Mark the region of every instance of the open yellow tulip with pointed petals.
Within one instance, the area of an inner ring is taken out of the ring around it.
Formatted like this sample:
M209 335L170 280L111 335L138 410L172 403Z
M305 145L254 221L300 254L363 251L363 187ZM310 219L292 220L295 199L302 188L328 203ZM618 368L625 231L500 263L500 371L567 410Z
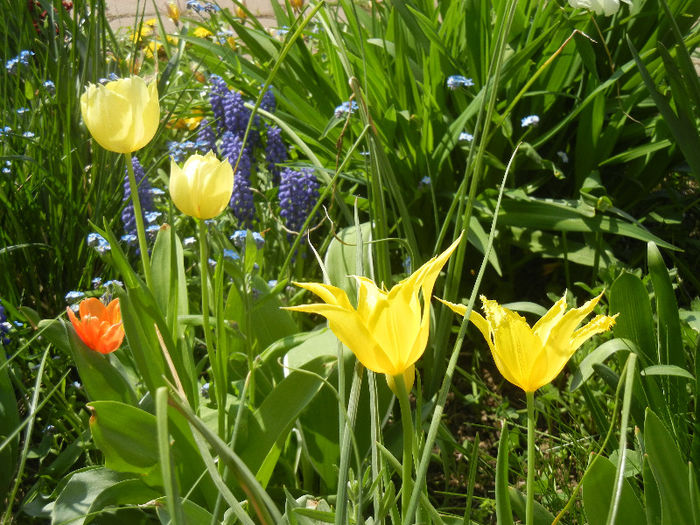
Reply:
M583 327L576 329L586 316L590 314L602 296L602 293L581 306L567 311L565 296L556 302L550 310L531 328L523 317L492 300L481 297L485 317L472 310L470 321L479 329L489 345L497 368L508 381L528 392L534 392L555 379L578 348L593 335L609 330L614 325L616 316L598 315ZM466 306L441 300L455 312L463 316L466 312Z
M177 208L182 212L190 216L203 220L210 219L219 215L229 203L233 190L233 183L234 179L233 170L227 159L219 161L214 152L210 151L205 155L194 154L187 159L182 168L173 160L171 161L170 188L171 199Z
M461 235L450 247L441 254L429 260L411 275L397 284L388 292L380 289L369 278L354 276L358 284L358 308L353 307L344 290L334 286L320 283L294 283L318 295L324 302L286 308L290 310L319 314L327 318L330 328L342 343L348 347L365 367L377 373L385 374L390 387L394 390L393 379L402 375L407 392L411 390L415 374L414 364L423 355L428 340L430 320L430 300L434 284L442 268L461 240Z
M109 82L104 85L90 85L80 99L82 117L93 138L105 149L119 153L128 153L141 149L154 137L159 124L160 112L157 88L155 81L148 85L139 77L133 76Z

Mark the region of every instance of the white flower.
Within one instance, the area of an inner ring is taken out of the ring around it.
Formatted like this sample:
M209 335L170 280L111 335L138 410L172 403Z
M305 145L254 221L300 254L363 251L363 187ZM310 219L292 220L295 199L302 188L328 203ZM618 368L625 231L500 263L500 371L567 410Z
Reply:
M618 11L620 6L620 0L568 0L570 5L575 8L581 8L593 11L597 14L602 14L606 16L610 16ZM621 0L628 4L631 4L631 0Z

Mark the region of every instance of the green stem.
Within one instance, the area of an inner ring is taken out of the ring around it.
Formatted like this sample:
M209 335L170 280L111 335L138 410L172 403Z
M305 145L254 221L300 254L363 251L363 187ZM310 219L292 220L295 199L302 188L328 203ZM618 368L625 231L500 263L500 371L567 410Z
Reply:
M145 233L142 210L138 191L138 187L133 168L131 153L125 153L130 192L133 205L136 225L138 242L144 274L148 288L152 290L151 270Z
M348 404L347 417L342 434L338 479L338 485L336 495L336 504L335 525L343 525L348 523L347 512L347 484L350 454L351 441L357 413L358 405L364 368L358 360L355 364L355 366Z
M198 227L200 252L201 297L202 301L202 323L208 358L211 366L214 379L215 397L217 401L219 417L219 433L223 438L222 418L225 408L221 404L223 397L222 393L226 387L219 382L218 368L214 353L210 330L209 301L208 266L208 254L207 231L206 225L202 219L196 219Z
M527 442L527 469L526 492L526 514L525 525L533 525L534 521L534 484L535 462L535 421L536 419L534 401L534 392L526 392L527 406L527 421L528 425Z
M401 496L402 523L414 523L413 518L409 519L408 514L410 498L413 490L413 481L412 477L413 463L412 459L413 439L414 430L409 398L406 389L403 374L393 377L400 408L403 433L402 485Z

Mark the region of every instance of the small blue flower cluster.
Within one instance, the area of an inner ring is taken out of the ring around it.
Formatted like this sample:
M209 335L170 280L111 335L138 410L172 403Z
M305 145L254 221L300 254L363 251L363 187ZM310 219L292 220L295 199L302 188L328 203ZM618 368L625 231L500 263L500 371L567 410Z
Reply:
M229 237L233 244L242 251L245 251L246 242L248 231L246 230L237 230ZM251 232L254 241L257 249L261 250L265 244L265 240L259 232Z
M280 214L284 221L286 227L290 230L296 232L300 231L317 200L319 184L314 174L313 168L302 168L298 171L287 167L281 173L281 179L279 188Z
M12 164L11 160L6 160L3 167L2 166L1 172L5 175L10 175L12 172L11 168Z
M475 85L472 79L461 75L452 75L448 77L446 83L449 90L455 90L461 87L471 87Z
M98 78L98 83L101 84L105 84L109 82L118 80L120 78L119 77L116 73L112 72L107 76L109 77L103 77L99 79Z
M461 132L458 139L461 142L472 142L474 138L473 135L467 132Z
M161 214L158 212L154 211L152 188L150 183L140 162L136 156L132 156L132 164L144 220L150 227L154 225L157 232L158 225L153 224ZM127 172L124 179L123 190L124 194L123 201L125 204L121 216L125 234L120 239L131 246L137 246L137 234L136 221L133 204L131 197L131 189Z
M3 126L5 127L0 128L0 139L1 139L8 135L12 133L12 128L8 126Z
M108 242L104 237L99 234L95 232L90 232L87 237L87 245L96 249L97 252L101 255L103 255L110 251L110 246Z
M22 50L18 55L6 61L5 67L8 73L13 74L17 72L20 66L29 66L29 58L35 55L34 51L28 50Z
M196 0L188 0L186 4L186 8L192 10L197 13L205 12L210 13L217 12L221 10L219 6L212 2L205 2L203 3Z
M46 91L50 96L54 95L56 91L56 88L54 82L50 80L46 80L46 81L42 83L42 85Z
M228 43L228 39L234 37L234 32L228 29L223 29L218 31L217 30L216 36L218 41L220 45L227 45Z
M81 291L69 291L65 296L65 300L69 305L72 304L76 303L84 299L85 297L85 293Z
M334 113L334 117L337 119L345 118L348 114L352 114L356 112L358 108L358 104L354 101L350 102L346 101L340 105L335 108Z
M192 141L176 142L178 141L170 141L167 143L168 149L168 154L174 161L178 163L182 163L189 155L198 150L197 144Z
M521 127L526 127L539 125L540 119L538 115L530 115L521 119Z

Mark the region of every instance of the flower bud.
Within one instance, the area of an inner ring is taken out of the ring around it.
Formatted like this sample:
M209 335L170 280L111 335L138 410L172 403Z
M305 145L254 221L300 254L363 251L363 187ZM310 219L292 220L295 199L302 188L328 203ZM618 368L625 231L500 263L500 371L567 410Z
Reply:
M80 100L82 117L93 138L105 149L119 153L127 153L142 149L153 137L158 127L160 115L157 87L155 81L147 86L141 77L133 76L129 78L116 80L103 85L90 84Z
M170 190L171 199L179 210L187 215L204 220L216 217L223 211L230 201L233 189L233 169L227 160L219 161L214 153L210 151L205 155L194 154L187 159L181 169L175 161L171 161Z

